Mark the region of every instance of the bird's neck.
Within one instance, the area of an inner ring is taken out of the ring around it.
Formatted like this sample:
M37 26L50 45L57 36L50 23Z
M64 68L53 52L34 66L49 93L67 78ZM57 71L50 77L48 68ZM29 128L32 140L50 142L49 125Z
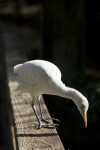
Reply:
M62 83L58 84L55 84L51 91L52 91L51 94L60 96L65 98L72 99L70 100L74 101L75 104L77 104L77 99L78 101L79 97L81 97L82 94L76 90L72 88L67 87ZM49 94L50 94L50 93L49 92Z

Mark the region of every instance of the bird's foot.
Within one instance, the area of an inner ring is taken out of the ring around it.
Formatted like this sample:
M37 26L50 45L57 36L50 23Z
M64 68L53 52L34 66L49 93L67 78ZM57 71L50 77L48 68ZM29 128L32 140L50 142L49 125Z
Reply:
M60 122L60 120L55 118L46 118L42 117L41 120L42 121L46 123L49 123L49 120L54 120L52 121Z
M48 118L48 120L53 120L59 122L60 122L60 120L55 118Z
M45 118L41 112L41 119L39 116L36 110L35 105L32 105L32 107L36 116L37 119L39 123L36 127L38 129L43 128L41 127L46 128L56 128L60 125L58 124L49 124L49 121L47 120L53 120L51 119L58 121L60 120L54 118L50 118L46 119ZM42 120L43 121L46 123L48 124L42 124Z
M47 119L43 117L41 117L40 120L48 124L49 123L48 119Z
M60 127L59 126L59 124L42 124L40 121L39 125L36 126L36 129L47 128L52 128L52 129Z
M43 114L40 119L42 121L48 124L49 122L49 120L54 120L52 121L60 122L60 120L55 118L45 118Z

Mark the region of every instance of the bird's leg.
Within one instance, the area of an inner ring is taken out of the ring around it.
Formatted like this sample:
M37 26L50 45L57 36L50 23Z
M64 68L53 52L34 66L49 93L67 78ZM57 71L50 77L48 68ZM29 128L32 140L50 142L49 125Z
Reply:
M40 117L39 119L39 116L37 112L34 104L33 105L33 100L32 102L32 107L36 116L37 119L39 123L37 127L36 125L36 128L39 129L43 127L46 128L58 128L56 127L60 125L58 124L42 124L41 119Z
M32 107L36 116L37 119L39 123L38 127L41 128L41 121L38 115L36 110L35 105L32 105Z
M40 100L40 95L38 98L39 108L40 108L41 120L47 123L48 123L50 122L46 120L49 120L45 118L43 114L43 111L42 106Z
M52 120L50 119L60 122L60 120L55 118L45 118L43 114L43 111L40 99L40 95L38 98L38 101L39 105L41 116L41 120L47 123L49 123L48 119L49 120Z

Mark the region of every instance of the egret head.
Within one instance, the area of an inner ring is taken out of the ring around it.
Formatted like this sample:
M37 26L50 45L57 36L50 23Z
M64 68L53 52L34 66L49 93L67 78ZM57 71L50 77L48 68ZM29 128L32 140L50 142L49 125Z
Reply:
M89 105L87 98L82 95L80 95L82 96L78 99L76 104L80 113L81 113L83 120L84 120L85 128L87 127L87 113Z

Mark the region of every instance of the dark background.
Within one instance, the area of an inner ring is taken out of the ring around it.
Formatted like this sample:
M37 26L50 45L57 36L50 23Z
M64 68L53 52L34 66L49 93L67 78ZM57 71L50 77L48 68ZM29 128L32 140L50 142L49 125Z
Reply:
M78 111L72 101L61 98L56 96L52 96L44 95L45 101L52 117L60 119L60 126L58 132L64 145L65 149L74 150L99 149L100 135L100 96L100 57L99 53L100 49L100 4L98 0L93 1L75 0L77 1L71 0L72 1L66 0L25 0L21 1L19 0L13 1L9 0L1 1L0 2L0 19L6 26L10 31L13 27L13 32L16 33L19 38L23 43L23 47L22 51L26 54L29 60L36 59L43 59L48 60L56 64L60 69L62 73L62 79L64 83L68 86L75 88L84 94L88 98L89 102L88 121L88 125L86 129L84 127L83 121ZM6 150L6 146L5 129L7 125L3 124L4 114L3 112L4 104L2 104L2 92L4 87L2 81L0 81L1 96L0 97L1 102L0 109L0 150Z

